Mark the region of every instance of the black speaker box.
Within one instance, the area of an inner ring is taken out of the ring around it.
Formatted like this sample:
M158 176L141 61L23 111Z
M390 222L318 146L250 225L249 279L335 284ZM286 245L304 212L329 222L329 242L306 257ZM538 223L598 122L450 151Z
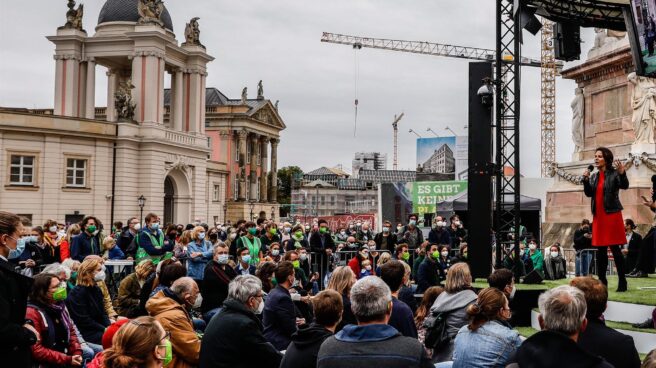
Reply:
M523 283L526 284L540 284L543 280L542 276L536 271L538 270L533 270L524 277Z

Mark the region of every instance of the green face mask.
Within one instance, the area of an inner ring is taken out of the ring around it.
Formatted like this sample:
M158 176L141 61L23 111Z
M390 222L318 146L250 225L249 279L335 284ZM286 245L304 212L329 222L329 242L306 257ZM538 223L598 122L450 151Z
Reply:
M60 286L53 294L53 300L58 302L60 301L64 301L67 297L67 290L65 286Z
M171 341L167 339L163 344L159 345L165 347L166 352L164 357L158 357L162 362L164 366L166 366L172 361L173 357L172 350L172 346Z
M410 256L411 255L407 252L403 252L402 255L402 259L406 261L409 260Z
M296 237L299 238L303 237L303 233L302 231L298 231L296 232L295 233Z
M464 252L466 253L463 253L463 258L466 259L468 258L468 253Z
M439 251L435 251L431 253L432 257L435 259L439 259L440 255L440 252Z
M253 228L249 228L248 231L249 234L254 235L256 234L257 230L256 228L252 227Z
M86 228L89 233L92 233L96 231L96 226L94 225L88 225Z
M323 227L322 226L319 230L320 233L323 234L327 233L328 229L327 231L327 228Z
M271 228L269 232L273 235L276 235L277 232L275 228Z
M296 261L292 261L292 265L293 263L294 268L300 268L300 261L298 260L294 260Z
M77 279L78 272L77 271L73 271L71 274L71 275L70 281L74 281L73 282Z
M276 278L274 276L272 279L272 284L274 287L277 286L278 283Z

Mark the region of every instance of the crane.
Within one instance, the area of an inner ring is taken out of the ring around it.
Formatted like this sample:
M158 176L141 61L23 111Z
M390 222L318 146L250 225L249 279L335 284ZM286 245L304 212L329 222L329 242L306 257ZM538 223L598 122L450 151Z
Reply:
M351 45L359 50L363 47L421 54L474 60L489 61L493 62L496 58L494 50L489 49L442 44L423 41L412 41L364 37L323 32L321 42L347 45ZM547 169L555 159L555 81L556 71L563 68L562 62L556 62L555 57L545 62L546 55L544 50L545 42L543 41L542 59L535 59L522 56L520 62L521 66L539 67L542 71L542 122L541 126L542 132L542 174L546 177ZM543 40L547 37L553 37L553 33L549 36L548 32L544 32L545 27L543 27ZM552 68L553 72L547 72L543 70L547 67ZM553 57L553 44L552 45L551 53ZM512 55L502 56L512 58Z
M393 163L393 170L397 170L398 166L397 155L397 149L398 127L398 122L403 118L404 114L404 112L403 112L397 117L395 114L394 119L394 120L392 124L394 133L394 142Z

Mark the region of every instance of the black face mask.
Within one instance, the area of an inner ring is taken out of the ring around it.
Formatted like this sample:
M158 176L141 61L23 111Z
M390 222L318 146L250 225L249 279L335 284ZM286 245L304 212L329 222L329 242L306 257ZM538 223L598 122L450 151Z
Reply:
M218 239L218 235L217 233L213 233L209 235L210 239L216 241Z
M177 237L177 232L173 233L171 233L169 234L169 238L174 239Z

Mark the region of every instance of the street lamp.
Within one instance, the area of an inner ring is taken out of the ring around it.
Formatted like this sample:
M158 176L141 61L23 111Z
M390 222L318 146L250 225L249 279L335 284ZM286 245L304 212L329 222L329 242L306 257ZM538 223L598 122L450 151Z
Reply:
M417 132L412 129L409 129L409 133L413 133L419 137L420 138L422 138L422 136L417 133Z
M251 201L249 205L250 211L250 221L253 221L254 215L254 209L255 205L253 201Z
M458 136L457 135L451 128L447 126L445 129L446 130L450 131L454 136Z
M223 206L223 211L224 215L223 222L225 225L227 222L227 208L228 208L227 204L224 203Z
M143 209L145 205L146 199L143 195L140 195L138 198L138 205L140 208L140 221L143 225Z
M440 137L439 134L438 134L433 130L431 130L433 129L429 127L428 129L427 127L427 131L429 132L432 132L436 137Z

